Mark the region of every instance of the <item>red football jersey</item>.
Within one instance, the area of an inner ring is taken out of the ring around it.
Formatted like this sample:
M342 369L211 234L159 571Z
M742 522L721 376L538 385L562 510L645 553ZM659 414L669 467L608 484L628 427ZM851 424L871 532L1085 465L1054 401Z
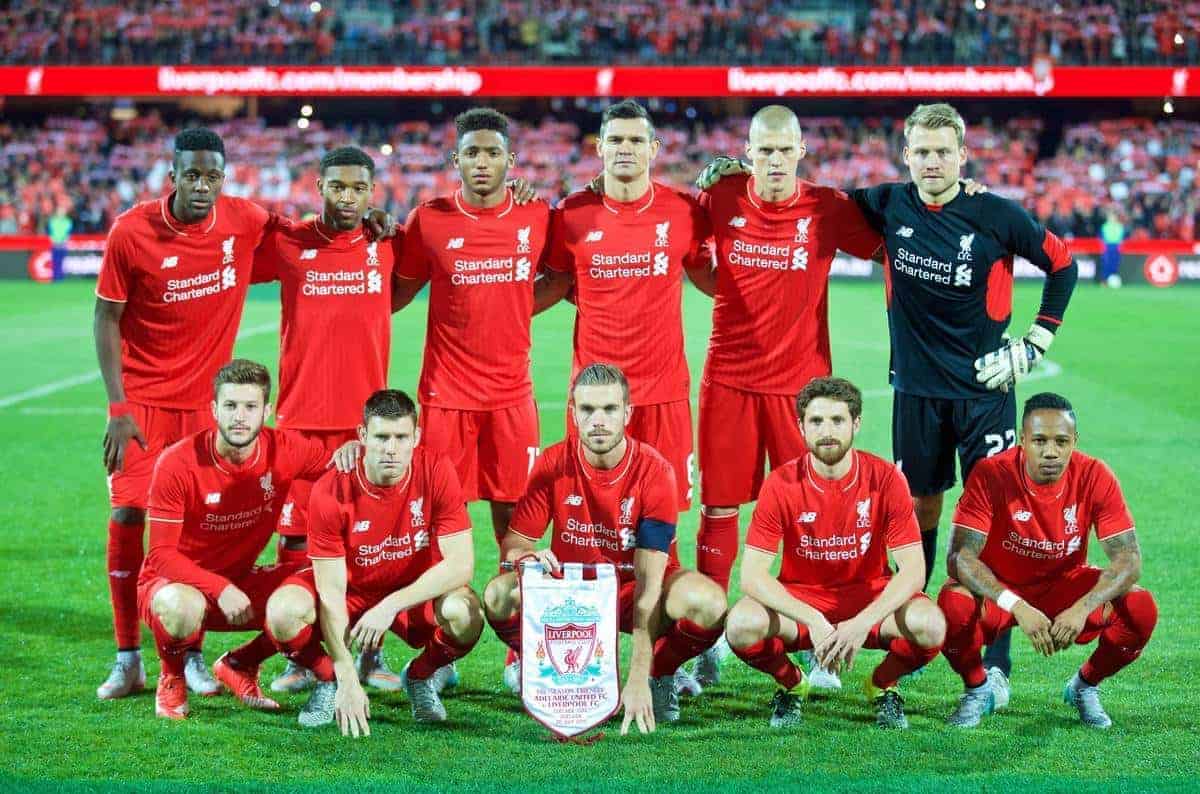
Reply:
M682 291L684 269L695 266L703 256L709 232L705 215L694 198L655 181L646 195L632 202L619 202L585 189L567 197L553 215L548 268L574 275L576 310L572 379L584 366L601 361L618 366L629 380L633 405L647 405L689 399L689 376L683 340Z
M402 480L389 488L369 483L361 462L353 473L328 472L314 486L309 506L309 557L316 559L345 558L348 592L384 596L409 585L441 559L438 539L472 531L456 472L450 459L417 446L407 474Z
M246 462L237 466L216 453L216 430L206 430L186 438L165 450L156 463L150 489L147 514L150 527L149 550L140 576L144 582L159 576L196 587L214 600L231 581L246 576L275 531L277 507L294 479L314 479L322 474L331 460L323 445L290 431L264 428L258 437L255 450Z
M1013 586L1045 584L1070 570L1087 564L1088 531L1093 527L1100 541L1134 530L1134 522L1114 474L1104 462L1075 450L1062 477L1055 483L1040 486L1028 478L1023 450L1015 447L975 464L954 514L954 523L987 536L980 558L1003 584Z
M207 219L188 226L175 219L168 209L174 195L139 204L119 216L109 232L95 294L106 301L126 304L120 321L123 383L128 400L152 406L185 409L204 407L212 400L212 382L218 369L230 360L251 276L254 254L272 217L258 205L243 199L220 195Z
M903 474L891 463L869 453L853 450L854 459L850 471L840 480L828 480L812 471L810 453L780 466L768 475L760 494L746 538L746 546L774 555L783 540L783 558L778 578L782 583L832 589L885 579L891 575L886 552L920 544L920 533L909 488Z
M828 279L835 252L840 249L860 258L870 258L881 243L880 235L869 225L852 199L842 191L799 180L793 197L780 202L765 202L754 193L752 177L739 175L725 178L699 196L701 205L707 210L716 245L717 276L712 327L705 377L727 386L748 391L794 396L812 379L832 373L828 320Z
M510 530L532 541L542 539L549 524L554 523L550 547L560 562L633 564L638 528L643 518L676 525L678 517L678 499L673 470L668 462L651 446L628 438L627 449L622 461L611 470L595 469L585 459L580 442L562 441L544 450L535 463L524 494L517 503L510 525ZM678 565L674 540L669 551L670 559ZM634 573L618 571L621 580L633 580Z
M278 226L266 236L255 257L255 279L276 278L281 282L282 316L279 373L279 393L276 414L278 427L311 430L338 430L356 427L361 421L362 405L373 392L386 387L390 344L394 240L369 240L361 226L349 232L335 232L314 219L301 224Z
M459 193L425 202L410 213L406 228L402 259L397 266L399 277L430 282L428 322L423 366L418 391L421 404L459 410L495 410L526 402L532 394L530 357L534 283L546 244L550 208L541 200L517 206L509 190L503 203L494 208L482 209L467 205Z

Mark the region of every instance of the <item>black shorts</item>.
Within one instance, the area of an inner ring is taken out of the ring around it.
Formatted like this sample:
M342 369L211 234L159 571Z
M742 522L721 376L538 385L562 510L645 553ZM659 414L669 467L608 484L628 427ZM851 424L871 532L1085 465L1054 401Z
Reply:
M976 462L1015 446L1017 442L1015 392L1011 391L982 397L963 399L931 398L894 391L892 423L893 457L906 477L914 496L927 496L943 493L955 484L954 455L957 450L964 483Z

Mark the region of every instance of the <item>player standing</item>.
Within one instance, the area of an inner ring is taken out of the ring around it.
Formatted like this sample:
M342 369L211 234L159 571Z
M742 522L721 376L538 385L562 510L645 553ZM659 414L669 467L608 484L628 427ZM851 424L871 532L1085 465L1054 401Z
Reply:
M936 557L937 531L945 493L954 483L954 457L956 450L964 482L977 461L1016 445L1016 399L1013 387L1033 370L1056 336L1078 275L1066 245L1014 202L987 192L969 196L960 189L959 175L968 153L964 146L965 124L954 107L943 103L918 106L905 122L905 156L912 182L886 184L852 192L868 221L885 237L884 273L891 344L890 380L893 386L893 456L910 483L925 552L926 583ZM1013 256L1021 256L1046 273L1040 310L1026 335L1009 341L1003 337L1012 315ZM1011 664L1006 633L988 654L997 688L1006 693Z
M742 588L746 595L730 611L725 632L738 657L774 678L781 687L772 703L771 727L786 727L800 720L800 699L790 691L803 681L803 674L785 653L812 647L817 663L835 672L848 667L861 647L882 648L888 652L867 683L877 711L876 725L886 728L908 728L897 679L933 660L941 647L946 626L939 609L921 592L924 570L919 534L905 477L890 463L852 447L861 425L861 391L840 377L811 380L797 396L797 414L802 418L807 454L773 470L764 484L749 528L742 563ZM770 575L782 542L783 556L778 578ZM890 552L898 570L893 576L886 557Z
M1076 707L1083 725L1103 729L1113 724L1099 700L1099 684L1138 658L1157 623L1157 605L1149 592L1135 585L1143 568L1134 523L1114 474L1104 462L1077 451L1077 420L1071 404L1058 394L1040 393L1027 400L1023 408L1020 446L977 463L955 512L948 568L950 576L938 598L948 622L944 654L967 688L949 722L960 727L974 727L999 704L981 656L982 646L1016 624L1028 635L1036 651L1047 657L1074 644L1089 644L1099 636L1097 648L1067 684L1063 699ZM1088 533L1093 527L1110 562L1104 570L1088 565Z
M428 327L418 397L421 407L422 443L452 457L467 501L489 500L497 543L503 536L540 446L538 415L530 373L531 319L534 313L535 283L548 232L550 210L543 200L519 204L504 179L517 158L511 146L508 118L494 110L480 107L456 116L457 145L451 159L463 182L460 192L420 204L408 215L402 259L396 268L400 280L396 308L406 305L428 281L430 288Z
M357 674L348 646L378 647L389 629L421 652L401 673L415 719L424 722L446 720L446 711L437 694L447 681L451 664L472 650L480 635L484 621L479 599L468 587L475 566L471 527L453 465L447 457L421 445L416 406L404 391L380 390L367 399L359 432L364 456L352 472L329 472L313 486L309 520L309 555L313 564L287 580L266 607L269 631L283 654L316 673L318 683L299 717L300 725L314 728L337 720L343 734L368 735L369 702Z
M301 223L278 225L266 236L255 255L255 280L280 280L282 311L279 369L279 393L276 427L298 432L323 444L329 452L356 438L362 404L368 396L387 386L395 251L402 238L380 240L371 236L363 224L373 196L375 165L370 156L354 146L332 149L322 157L317 187L323 203L320 217ZM280 561L308 564L306 548L308 501L313 482L297 479L285 497L279 514ZM359 658L360 675L365 683L391 691L401 687L399 676L387 668L380 654L373 651ZM273 691L298 691L312 684L311 672L290 665L270 684Z
M632 655L622 698L625 711L622 734L634 720L643 733L654 730L657 722L676 722L680 715L674 675L682 664L711 646L721 634L726 606L724 592L706 576L680 567L674 546L679 498L671 465L649 445L626 435L635 408L630 402L630 385L618 367L593 363L577 373L572 391L572 412L577 434L545 450L536 463L500 551L509 562L533 554L549 571L557 573L563 563L614 563L620 576L620 629L633 635ZM514 650L519 650L521 617L518 572L497 575L486 587L484 597L486 614L497 635ZM535 550L535 544L553 523L550 549ZM632 573L618 567L632 562Z
M147 497L155 461L167 446L201 429L212 427L211 382L219 367L230 358L251 276L253 253L271 220L266 210L246 200L221 195L225 164L222 138L207 129L185 129L176 137L170 178L175 190L164 198L138 205L119 216L109 234L96 290L94 330L97 354L109 402L104 448L111 506L106 557L117 650L116 664L96 695L103 699L123 697L144 687L145 673L140 654L137 593L138 572L142 565ZM187 656L185 667L188 685L199 694L214 695L221 689L205 668L198 644Z
M167 719L183 719L188 715L187 690L184 680L185 654L198 643L203 631L261 630L268 595L297 568L293 565L255 566L255 561L274 532L279 499L296 477L314 477L327 467L331 458L323 445L289 432L263 427L270 412L270 375L261 364L236 358L217 372L211 410L217 428L193 433L164 451L155 466L148 499L149 551L137 582L140 615L153 632L162 668L157 685L156 714ZM248 706L268 710L278 709L278 703L264 696L258 685L258 665L276 652L270 638L260 633L256 638L219 658L212 668L217 678Z

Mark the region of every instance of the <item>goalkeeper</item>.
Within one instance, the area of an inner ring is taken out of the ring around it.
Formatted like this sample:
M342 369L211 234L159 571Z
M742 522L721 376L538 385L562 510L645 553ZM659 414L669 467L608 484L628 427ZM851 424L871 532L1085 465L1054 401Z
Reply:
M1077 279L1077 268L1063 242L1012 201L992 193L966 194L959 185L960 172L967 157L962 116L948 104L919 105L906 121L904 155L912 182L883 184L851 193L868 221L884 236L886 249L884 268L891 346L890 380L893 386L893 456L911 485L929 575L934 561L944 492L955 484L954 456L957 451L964 483L976 461L1017 445L1015 386L1037 366L1055 338ZM1004 336L1011 317L1014 256L1022 256L1047 274L1040 309L1025 335L1009 340ZM990 649L984 662L1005 676L994 689L1006 691L1010 664L1006 636Z

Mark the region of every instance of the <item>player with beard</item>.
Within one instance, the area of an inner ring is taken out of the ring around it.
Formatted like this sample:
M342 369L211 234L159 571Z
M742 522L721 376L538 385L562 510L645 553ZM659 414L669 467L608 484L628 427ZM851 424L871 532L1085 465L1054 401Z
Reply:
M643 733L654 731L657 723L678 721L680 712L674 674L684 662L710 647L721 633L727 601L719 585L701 574L680 567L675 548L678 496L672 467L653 447L626 435L633 411L629 384L618 367L592 363L577 374L572 391L572 419L576 426L575 435L546 449L539 457L501 545L502 558L513 562L532 554L550 574L560 573L562 563L611 563L619 568L619 628L633 636L633 649L622 698L625 711L622 734L634 720ZM515 650L519 649L521 617L517 571L498 575L485 588L484 605L487 618L499 637ZM552 523L552 538L548 549L534 549Z
M267 598L296 569L297 565L256 566L256 560L274 532L279 499L297 477L314 478L327 468L331 458L324 445L288 431L263 427L270 412L270 376L264 366L238 358L221 368L215 379L212 413L217 428L193 433L164 451L155 467L148 500L149 550L138 580L139 612L153 633L162 667L156 693L156 713L163 718L182 719L188 715L187 689L184 680L185 655L205 631L261 631ZM256 709L277 710L279 704L263 695L258 684L259 664L276 652L270 638L260 632L253 640L222 656L213 666L213 674L244 703ZM352 442L335 454L340 468L348 470L358 442Z
M799 722L803 674L786 653L811 648L819 665L836 672L849 668L861 648L882 648L888 653L865 684L876 708L876 725L885 728L908 728L897 681L936 657L945 635L945 620L937 607L922 591L924 561L912 501L904 476L893 464L852 447L861 425L862 392L840 377L812 379L796 398L808 453L774 470L765 481L750 524L741 563L741 586L745 595L729 612L725 633L735 654L779 683L768 724L784 728ZM778 576L770 574L782 544L783 554ZM897 567L894 576L888 564L889 553Z

